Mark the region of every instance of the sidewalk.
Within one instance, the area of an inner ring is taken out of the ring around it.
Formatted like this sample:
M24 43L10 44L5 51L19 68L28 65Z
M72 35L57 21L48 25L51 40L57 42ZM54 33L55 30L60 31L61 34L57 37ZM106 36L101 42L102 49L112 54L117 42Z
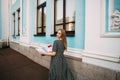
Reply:
M8 48L4 49L0 49L0 80L48 80L48 74L49 70L46 68L36 63L24 56L18 52L15 51L15 50Z

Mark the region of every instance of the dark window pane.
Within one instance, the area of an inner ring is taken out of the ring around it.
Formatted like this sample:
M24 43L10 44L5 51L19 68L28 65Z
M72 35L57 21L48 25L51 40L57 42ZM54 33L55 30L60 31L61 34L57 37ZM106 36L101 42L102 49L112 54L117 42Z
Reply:
M43 31L45 34L46 30L46 26L45 25Z
M55 18L56 16L56 24L63 23L63 0L57 0L56 3L56 11L55 9L56 13L55 11L56 15Z
M75 24L73 23L69 23L67 24L66 25L66 31L74 31L75 29L74 25L75 27Z
M75 0L66 0L66 22L71 22L75 21Z
M40 28L38 28L38 33L42 33L42 29Z
M38 0L38 5L39 5L45 2L47 0Z
M13 13L13 35L15 35L15 13Z
M42 9L39 9L38 12L38 27L41 27L42 25Z
M20 8L16 11L18 11L18 34L16 35L20 35Z
M44 9L44 14L43 17L44 15L43 20L43 26L46 26L46 6Z
M56 28L55 32L59 31L57 30L59 29L63 29L63 25L57 25Z

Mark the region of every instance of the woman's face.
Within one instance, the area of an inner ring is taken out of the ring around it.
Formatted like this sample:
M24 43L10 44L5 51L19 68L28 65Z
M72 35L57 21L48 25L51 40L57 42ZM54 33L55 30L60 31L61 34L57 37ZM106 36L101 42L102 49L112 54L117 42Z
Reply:
M56 35L59 39L60 38L62 37L62 32L59 30Z

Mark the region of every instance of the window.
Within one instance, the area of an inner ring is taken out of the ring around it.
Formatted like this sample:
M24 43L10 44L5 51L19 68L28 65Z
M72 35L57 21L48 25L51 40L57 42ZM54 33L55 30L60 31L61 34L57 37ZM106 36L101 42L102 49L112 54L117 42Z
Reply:
M20 7L17 11L18 15L18 32L17 34L19 37L20 33Z
M15 13L11 14L13 15L13 27L14 31L13 36L15 36Z
M44 36L46 32L46 4L45 0L37 0L37 35L43 36L42 35Z
M101 4L102 9L101 10L102 14L100 15L102 15L101 19L102 17L101 24L102 22L101 27L102 25L101 30L101 37L113 38L117 38L120 37L120 7L119 3L120 5L120 0L104 0L106 1L102 1L102 6Z
M113 10L111 10L111 13L113 14L110 15L111 19L112 24L111 22L110 26L111 30L118 31L120 32L120 0L114 0L111 6L113 5ZM111 0L111 2L112 2L112 1Z
M16 1L17 0L12 0L12 4L14 4Z
M20 34L20 8L18 9L12 14L13 18L12 16L13 22L13 36L16 37L14 36L19 36Z
M65 30L67 35L69 36L73 36L75 32L75 0L55 0L54 5L54 35L55 35L58 29L64 29Z

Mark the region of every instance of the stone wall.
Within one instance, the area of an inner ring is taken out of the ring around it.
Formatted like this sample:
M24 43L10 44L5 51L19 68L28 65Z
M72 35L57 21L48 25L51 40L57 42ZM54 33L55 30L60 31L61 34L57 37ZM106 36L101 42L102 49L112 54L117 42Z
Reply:
M0 48L2 48L2 42L0 42Z
M0 48L4 48L8 47L7 42L0 42Z
M82 59L80 58L76 58L72 56L65 55L68 65L73 73L74 74L75 80L120 80L120 72L118 71L116 71L108 69L93 65L82 62ZM11 48L17 51L31 59L35 62L49 69L50 65L50 57L48 56L41 56L35 49L35 47L31 46L24 45L20 45L20 44L15 42L11 42L10 45Z

